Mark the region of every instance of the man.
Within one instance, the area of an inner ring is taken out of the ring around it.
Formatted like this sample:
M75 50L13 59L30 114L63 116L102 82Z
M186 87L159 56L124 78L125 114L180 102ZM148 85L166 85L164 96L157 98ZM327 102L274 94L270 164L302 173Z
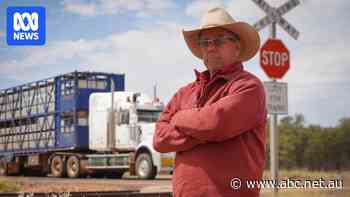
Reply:
M203 18L201 28L190 31L183 31L184 38L192 53L202 60L207 70L201 73L196 71L196 80L184 87L180 88L167 105L157 123L153 141L154 149L160 152L176 152L175 164L173 178L173 192L175 197L200 197L207 196L211 197L222 196L259 196L259 190L247 188L245 181L261 179L265 161L265 136L266 116L264 88L260 80L243 69L241 62L251 59L256 53L260 44L259 35L253 27L243 22L235 22L229 14L222 8L213 8Z

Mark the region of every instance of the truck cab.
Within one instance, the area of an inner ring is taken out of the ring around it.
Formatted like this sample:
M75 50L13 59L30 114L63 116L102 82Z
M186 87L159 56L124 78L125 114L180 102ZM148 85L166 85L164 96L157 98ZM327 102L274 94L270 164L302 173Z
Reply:
M94 93L90 95L89 118L89 149L98 152L112 152L127 155L129 165L119 169L120 172L129 171L131 175L136 175L142 179L154 179L158 172L171 173L173 169L174 153L161 154L153 149L152 141L155 130L155 124L164 107L163 103L154 100L144 94L122 91L116 91L112 93Z

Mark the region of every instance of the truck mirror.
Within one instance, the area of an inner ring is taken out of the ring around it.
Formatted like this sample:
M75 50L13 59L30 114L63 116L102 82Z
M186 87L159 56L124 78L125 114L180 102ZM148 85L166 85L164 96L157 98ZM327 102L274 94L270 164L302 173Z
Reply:
M138 93L134 93L133 96L133 100L132 98L133 103L136 103L137 99L137 97L138 97L142 94Z

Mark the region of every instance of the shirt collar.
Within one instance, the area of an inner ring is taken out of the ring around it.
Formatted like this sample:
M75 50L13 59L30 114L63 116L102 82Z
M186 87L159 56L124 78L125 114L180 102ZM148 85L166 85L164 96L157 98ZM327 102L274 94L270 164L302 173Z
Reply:
M212 78L222 78L228 81L232 79L236 74L236 73L241 71L243 70L243 66L241 62L237 63L225 66L213 74ZM209 81L210 79L210 75L209 70L206 70L202 72L199 72L199 71L195 69L194 71L196 76L196 81Z

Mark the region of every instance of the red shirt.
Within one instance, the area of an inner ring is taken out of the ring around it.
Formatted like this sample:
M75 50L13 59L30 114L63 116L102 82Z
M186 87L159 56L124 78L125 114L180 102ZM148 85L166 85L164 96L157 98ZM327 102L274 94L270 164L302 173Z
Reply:
M266 119L267 115L265 105L265 94L263 85L259 79L250 73L244 70L241 64L227 66L215 73L211 78L208 71L200 73L196 71L197 80L179 89L167 105L157 122L153 142L154 149L160 152L176 152L173 180L173 191L174 197L195 197L238 196L242 197L259 196L259 190L246 188L245 180L261 180L265 162ZM235 190L230 185L232 178L239 178L242 182L241 188Z

